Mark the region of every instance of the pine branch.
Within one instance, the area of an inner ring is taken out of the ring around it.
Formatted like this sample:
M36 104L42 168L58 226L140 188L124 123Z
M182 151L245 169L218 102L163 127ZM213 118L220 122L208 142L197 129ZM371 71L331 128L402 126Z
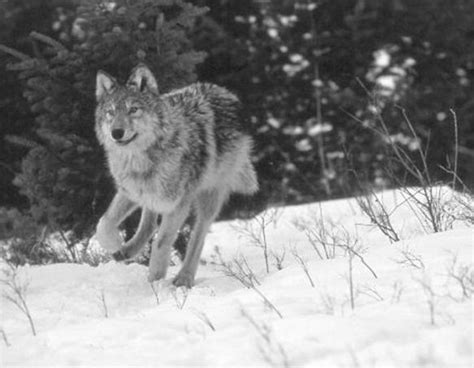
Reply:
M37 40L47 44L51 46L56 50L59 52L60 51L67 51L66 47L62 45L62 44L55 40L50 37L35 31L30 32L30 37Z
M0 44L0 51L2 51L23 61L30 60L31 58L30 56L7 46Z

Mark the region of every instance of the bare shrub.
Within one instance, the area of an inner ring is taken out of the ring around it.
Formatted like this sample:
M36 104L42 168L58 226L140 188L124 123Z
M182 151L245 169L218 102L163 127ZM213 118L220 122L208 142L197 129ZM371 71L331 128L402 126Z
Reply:
M402 293L403 293L404 289L403 283L399 281L395 281L392 285L392 293L391 300L390 300L392 304L397 303L400 301Z
M343 226L339 226L339 233L337 239L336 247L342 249L350 258L359 260L372 275L376 279L377 275L374 270L366 261L362 254L365 250L360 243L360 240L356 236L352 234Z
M176 287L178 288L173 288L171 292L173 298L178 309L182 310L184 307L189 296L189 289L185 287Z
M314 216L309 220L305 220L297 219L294 223L297 229L305 233L310 243L320 259L331 259L335 257L338 251L347 257L348 261L348 273L347 277L349 289L349 299L352 310L355 308L355 297L356 293L353 276L354 260L359 260L369 271L376 279L378 277L372 267L368 264L362 254L364 250L360 244L359 239L348 231L344 226L335 224L329 220L324 221L321 214L318 216ZM296 258L305 271L305 265L301 257ZM309 273L306 274L310 278Z
M436 315L437 297L438 297L434 290L431 279L425 274L423 274L422 278L414 279L421 287L426 298L426 303L428 307L430 319L430 324L434 326L436 324L435 315Z
M7 347L11 346L10 342L9 341L6 333L4 329L2 328L0 328L0 333L2 336L2 338L4 342Z
M401 192L418 221L426 233L433 232L442 232L452 229L455 218L449 209L450 207L451 196L448 192L445 187L435 185L418 188L401 187Z
M26 317L29 323L30 328L33 335L36 336L36 329L29 307L26 301L26 296L29 285L29 280L21 277L20 278L18 266L6 261L6 268L2 269L3 276L0 280L0 283L4 285L3 298L15 305Z
M269 263L269 245L267 239L267 229L269 225L273 224L275 225L281 214L281 212L279 208L274 207L266 210L260 213L252 220L241 221L233 228L238 232L250 240L253 245L260 247L263 251L266 269L267 274L270 272Z
M455 219L466 223L474 226L474 199L471 193L466 189L462 192L454 192L452 201L450 202L451 207L450 207L452 215Z
M466 299L471 298L474 293L474 266L471 264L466 264L460 263L457 256L453 255L447 267L447 271L448 277L456 282L460 289L462 294L462 300Z
M337 227L331 220L324 220L322 214L322 210L320 206L320 214L314 214L308 219L304 219L298 218L293 221L293 225L300 231L304 233L311 246L312 246L318 256L321 260L328 259L332 259L336 257L338 238L339 237Z
M284 248L282 252L271 251L271 255L274 261L275 266L277 270L281 270L285 267L283 267L283 263L285 259L286 255L286 251Z
M417 269L421 270L425 269L425 266L421 256L414 253L408 248L408 247L403 250L400 251L401 257L401 258L395 261L399 264L404 265Z
M214 325L206 313L203 312L198 310L194 310L193 312L196 316L199 319L205 324L213 331L216 331L216 329Z
M108 318L109 316L109 312L105 294L105 290L103 288L99 290L98 297L103 314L105 318Z
M154 282L150 282L150 287L155 298L155 300L158 306L159 304L160 306L160 298L158 292L155 287L153 283Z
M375 278L377 278L376 274L372 268L370 267L361 254L363 250L356 235L351 234L343 225L337 225L331 220L325 220L320 216L313 216L311 220L303 219L296 219L293 223L296 228L306 234L308 240L320 259L332 259L336 257L338 251L342 251L342 253L359 259L364 266L370 271Z
M372 274L374 278L377 278L377 275L371 266L367 263L362 255L362 253L364 250L360 244L358 238L354 237L343 227L341 227L341 231L339 235L338 240L337 246L342 249L343 249L347 256L348 264L348 272L347 276L349 291L349 298L351 309L355 309L355 298L357 291L355 287L353 271L354 269L354 260L358 259L366 268Z
M364 295L373 299L377 301L383 301L384 299L384 297L375 289L377 288L367 285L363 285L358 287L358 293L362 295Z
M405 109L398 106L403 120L410 133L409 139L412 143L409 150L400 144L390 132L382 114L382 110L386 103L376 92L370 92L359 79L359 82L369 96L375 123L371 128L387 144L391 151L390 163L396 163L417 183L418 189L413 189L406 186L406 178L393 171L392 165L388 165L387 169L389 177L400 189L411 209L423 228L427 232L442 232L452 228L454 219L447 209L449 200L446 196L446 190L434 180L428 164L428 147L423 147L422 142L409 118ZM452 178L449 184L451 189L455 191L458 180L457 172L458 126L455 112L451 109L455 134L453 138L455 155L454 162L451 166ZM363 123L359 118L351 116L359 122Z
M388 211L386 207L375 192L376 191L370 190L367 194L362 196L357 196L356 199L359 207L362 211L370 220L373 225L377 226L378 229L389 239L391 243L398 242L400 238L392 223L391 218L393 211Z
M218 257L218 264L223 270L224 274L235 279L240 282L243 286L252 290L258 294L260 298L264 301L265 305L275 312L281 319L283 316L276 306L272 303L258 287L260 283L255 274L248 264L247 259L243 256L237 259L235 258L230 262L226 262L223 258L218 247L217 246L215 250Z
M334 315L335 314L336 306L336 302L337 302L336 298L332 295L328 293L320 293L320 297L324 310L326 314Z
M310 284L314 289L315 285L314 282L311 276L307 267L306 261L300 256L295 247L292 251L292 254L297 261L299 263L303 270L310 283Z
M289 360L287 354L285 350L281 344L275 337L272 328L268 324L264 323L260 323L255 320L246 310L242 309L241 311L242 315L246 318L255 329L258 334L260 338L259 346L259 350L262 356L267 363L273 367L283 367L285 368L290 367Z

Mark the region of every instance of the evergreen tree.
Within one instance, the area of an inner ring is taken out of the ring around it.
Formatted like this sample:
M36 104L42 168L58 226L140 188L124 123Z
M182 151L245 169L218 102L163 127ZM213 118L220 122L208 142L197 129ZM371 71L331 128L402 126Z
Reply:
M426 143L430 142L429 163L436 179L442 179L444 174L438 165L446 165L446 156L453 156L454 137L450 107L456 111L459 125L460 157L459 173L467 184L473 185L472 157L474 146L472 122L474 111L471 97L474 86L473 40L474 2L463 0L444 1L440 0L303 0L242 1L194 0L211 7L210 15L225 31L197 32L196 46L204 48L211 44L210 56L200 68L203 76L238 91L249 112L257 142L257 168L264 193L273 201L291 203L335 196L352 194L354 186L348 176L345 162L348 158L362 179L385 186L393 185L386 173L387 155L385 144L371 129L373 122L369 92L376 92L386 97L383 113L392 134L401 137L400 142L409 151L410 133L394 103L406 108L419 137ZM378 66L378 53L384 53L388 64ZM211 21L201 25L203 29L218 29ZM393 84L393 90L382 89L384 81Z
M8 54L0 52L0 78L2 85L0 92L0 148L0 200L0 206L14 206L25 207L27 203L26 198L18 193L18 189L12 183L15 173L20 170L21 156L24 152L23 148L2 142L4 136L14 134L28 135L33 125L34 117L30 111L26 102L22 97L22 87L18 81L16 75L7 70L6 65L11 60ZM29 37L29 32L33 29L48 36L59 37L61 32L61 26L73 7L71 0L0 0L0 44L5 44L11 48L34 54L36 46Z
M22 162L21 169L14 182L29 200L30 211L38 223L47 223L52 230L73 230L74 234L80 237L88 235L107 205L114 191L103 156L94 135L94 99L95 77L97 70L102 69L123 79L138 62L144 62L151 67L156 74L162 91L184 86L196 79L195 66L204 59L205 53L194 51L188 37L193 28L196 18L204 14L206 10L179 0L141 0L132 2L125 0L109 2L93 0L80 0L72 24L72 31L59 40L37 32L31 32L31 38L36 45L37 54L32 56L10 51L12 56L9 69L17 72L27 104L35 117L32 136L10 136L9 141L27 147L28 151Z

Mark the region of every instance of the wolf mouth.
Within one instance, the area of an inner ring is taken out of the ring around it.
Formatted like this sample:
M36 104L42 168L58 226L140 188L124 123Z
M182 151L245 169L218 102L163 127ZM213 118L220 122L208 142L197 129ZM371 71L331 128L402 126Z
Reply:
M127 140L121 141L116 141L117 144L123 146L127 145L128 144L134 140L138 135L138 133L135 133L132 137Z

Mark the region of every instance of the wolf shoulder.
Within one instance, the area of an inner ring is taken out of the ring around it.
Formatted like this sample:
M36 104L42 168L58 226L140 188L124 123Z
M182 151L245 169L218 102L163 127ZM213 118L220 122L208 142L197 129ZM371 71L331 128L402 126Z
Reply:
M240 100L236 95L224 87L219 86L215 84L204 82L197 82L181 88L173 90L163 95L161 97L174 106L178 105L184 107L188 106L190 107L194 106L198 103L208 103L213 105L226 102L229 103L233 103L240 106Z

